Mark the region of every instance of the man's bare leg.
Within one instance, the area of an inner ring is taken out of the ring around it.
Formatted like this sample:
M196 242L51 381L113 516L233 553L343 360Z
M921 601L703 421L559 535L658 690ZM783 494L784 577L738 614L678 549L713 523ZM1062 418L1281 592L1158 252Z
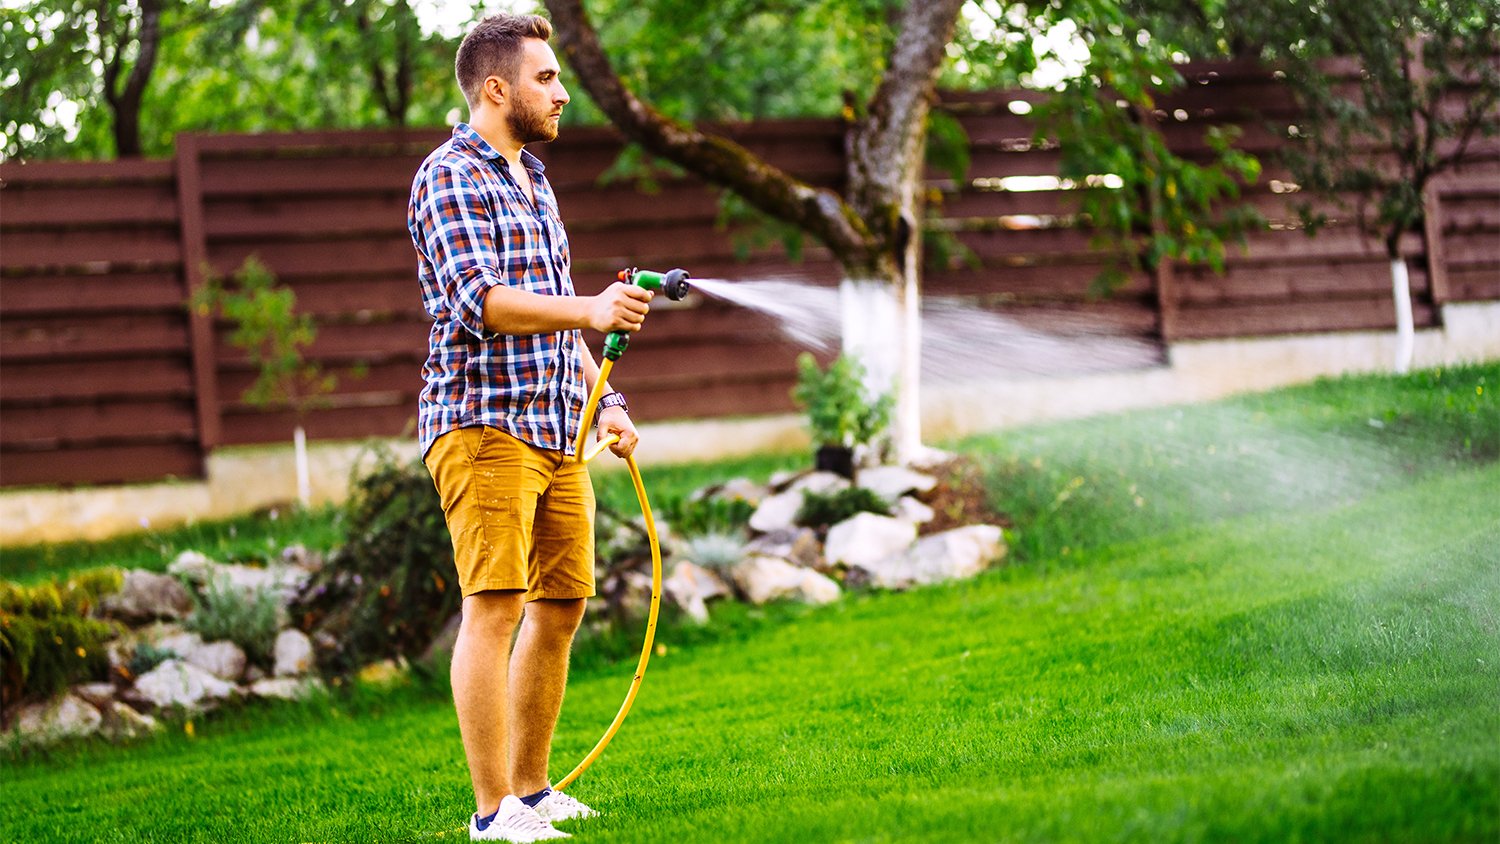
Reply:
M541 599L527 603L524 620L511 657L509 694L511 739L510 752L510 783L518 796L532 794L549 786L548 765L552 738L563 700L567 677L570 646L583 616L586 599Z
M525 593L517 590L479 592L465 598L462 607L462 619L452 658L450 677L461 734L475 795L477 812L485 816L496 810L503 797L512 793L507 754L507 728L508 652L512 634L522 614Z

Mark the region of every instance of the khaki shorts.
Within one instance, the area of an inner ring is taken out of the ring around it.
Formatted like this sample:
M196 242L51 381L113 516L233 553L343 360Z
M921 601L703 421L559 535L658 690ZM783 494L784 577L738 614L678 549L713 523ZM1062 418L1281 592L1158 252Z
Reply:
M492 427L468 427L447 432L436 440L423 460L437 487L453 543L458 577L463 596L487 590L526 590L526 600L584 598L594 596L594 495L586 465L574 462L559 451L541 450Z

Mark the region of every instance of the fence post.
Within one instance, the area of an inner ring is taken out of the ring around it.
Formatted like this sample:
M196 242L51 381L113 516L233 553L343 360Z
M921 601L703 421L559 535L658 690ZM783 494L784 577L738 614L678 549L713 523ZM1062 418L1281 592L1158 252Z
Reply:
M205 284L208 269L201 178L201 154L197 135L183 132L175 137L175 162L183 279L188 303ZM204 313L189 304L189 337L200 448L206 461L209 452L221 442L221 426L215 355L214 316L210 313Z

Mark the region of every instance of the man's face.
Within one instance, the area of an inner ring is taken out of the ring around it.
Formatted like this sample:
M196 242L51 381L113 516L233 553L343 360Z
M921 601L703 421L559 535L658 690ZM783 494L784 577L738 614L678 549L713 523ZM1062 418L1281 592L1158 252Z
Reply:
M559 78L560 69L559 64L550 46L542 40L529 38L524 41L518 79L508 87L510 94L506 101L510 105L506 115L507 126L514 140L521 144L552 141L558 136L558 125L563 107L570 99Z

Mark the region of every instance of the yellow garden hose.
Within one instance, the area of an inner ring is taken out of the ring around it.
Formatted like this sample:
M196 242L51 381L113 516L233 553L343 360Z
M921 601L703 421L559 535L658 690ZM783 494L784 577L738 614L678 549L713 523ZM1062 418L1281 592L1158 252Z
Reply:
M625 458L643 516L650 549L652 565L651 597L646 631L640 657L629 689L622 705L609 727L594 747L568 775L553 785L554 789L561 790L578 778L602 753L628 715L641 684L650 659L658 617L662 580L660 547L655 523L637 463L632 455ZM585 452L583 445L614 361L606 358L602 363L593 389L585 405L584 414L575 445L574 460L585 463L593 459L618 440L618 435L612 434L598 441Z

